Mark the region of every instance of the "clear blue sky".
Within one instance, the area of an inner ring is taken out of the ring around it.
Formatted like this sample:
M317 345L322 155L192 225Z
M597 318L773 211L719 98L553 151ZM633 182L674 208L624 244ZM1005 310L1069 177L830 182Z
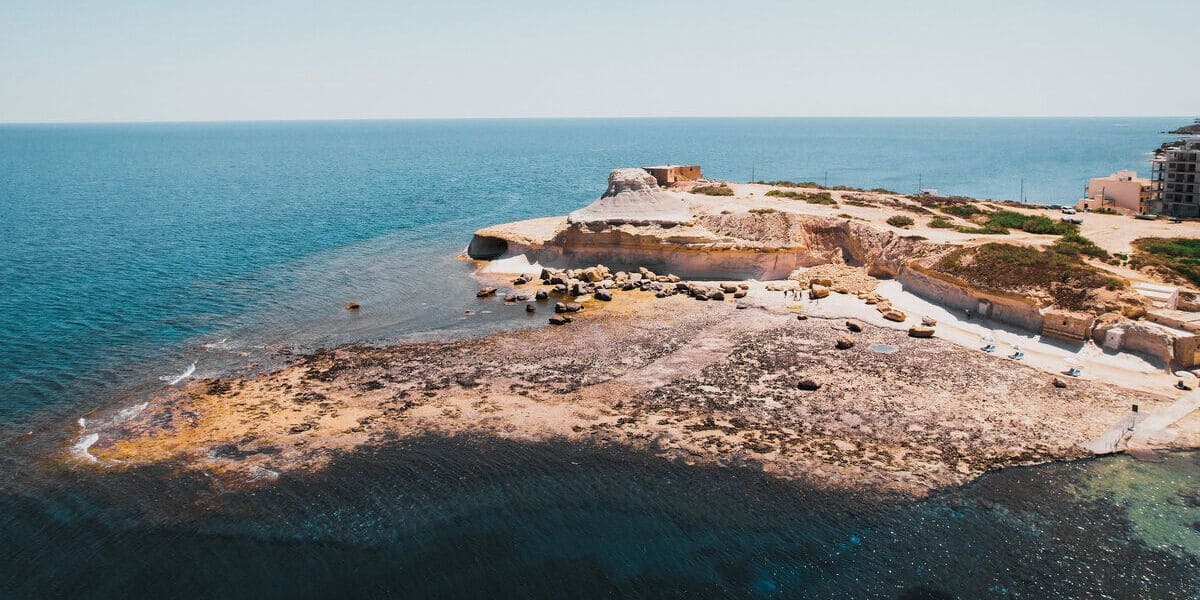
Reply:
M206 1L80 2L0 0L0 122L567 116L979 116L1193 115L1200 112L1200 80L1193 36L1200 21L1200 0L1059 0L761 1L573 2L561 0L502 2Z

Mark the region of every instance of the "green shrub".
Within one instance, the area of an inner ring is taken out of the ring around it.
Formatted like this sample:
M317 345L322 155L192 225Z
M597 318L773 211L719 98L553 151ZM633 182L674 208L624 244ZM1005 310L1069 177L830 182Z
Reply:
M969 218L973 216L984 212L974 205L970 203L960 203L958 204L944 205L936 208L944 213L963 218Z
M1133 241L1135 252L1130 264L1135 268L1142 268L1152 266L1170 270L1182 276L1194 284L1200 285L1200 239L1186 238L1141 238Z
M1025 293L1034 288L1049 293L1057 305L1070 310L1082 310L1088 308L1094 290L1107 284L1108 276L1082 262L1077 253L1062 252L1055 248L1042 249L999 243L989 243L978 246L957 249L942 258L936 266L937 270L954 276L976 285L1007 292Z
M1062 237L1053 244L1053 247L1060 252L1071 252L1078 253L1097 258L1107 259L1110 254L1091 240L1081 236L1073 226L1069 230L1063 233Z
M755 208L753 209L749 209L748 213L749 212L753 214L769 214L779 212L773 208Z
M770 190L764 194L770 197L786 198L796 200L801 200L813 204L820 204L837 206L836 200L827 192L818 192L812 193L778 190Z
M1105 281L1104 285L1107 290L1112 291L1123 288L1127 286L1127 282L1122 279L1114 277L1108 277Z
M694 193L715 196L734 196L734 191L725 184L721 184L717 185L700 186L692 188L691 192Z
M762 184L780 187L790 187L813 188L821 189L821 185L811 181L795 182L786 180L770 181L760 181L750 182L753 183Z
M900 228L904 228L912 225L916 222L912 218L904 215L895 215L888 218L886 221L889 225Z
M959 226L955 228L959 233L974 234L990 234L1005 235L1009 233L1007 229L1002 227L998 227L990 224L986 224L982 227Z
M928 225L933 228L955 228L956 226L950 221L944 217L940 216L934 216L930 221Z

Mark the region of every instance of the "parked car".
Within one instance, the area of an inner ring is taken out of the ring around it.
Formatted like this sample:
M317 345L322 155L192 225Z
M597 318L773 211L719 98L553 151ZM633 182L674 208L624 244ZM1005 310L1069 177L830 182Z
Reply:
M1069 216L1064 216L1060 219L1063 223L1076 224L1083 224L1083 218L1079 216Z
M1076 214L1077 210L1073 207L1063 207L1062 206L1061 211L1063 214L1072 215Z

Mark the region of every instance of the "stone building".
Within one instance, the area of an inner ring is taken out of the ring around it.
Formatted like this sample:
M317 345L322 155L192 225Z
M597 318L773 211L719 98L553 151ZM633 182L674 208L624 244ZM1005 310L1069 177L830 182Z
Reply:
M1150 211L1149 202L1152 196L1152 180L1144 178L1138 178L1135 171L1119 171L1108 176L1089 179L1085 198L1078 205L1078 209L1091 210L1106 208L1126 213L1142 213Z
M1157 213L1182 217L1200 217L1200 181L1196 180L1200 172L1200 136L1192 136L1174 145L1164 147L1157 151L1151 163L1152 173L1152 189L1151 210Z
M659 185L664 187L681 181L691 181L701 179L701 168L697 165L661 165L655 166L643 167L643 169L651 174L656 180Z

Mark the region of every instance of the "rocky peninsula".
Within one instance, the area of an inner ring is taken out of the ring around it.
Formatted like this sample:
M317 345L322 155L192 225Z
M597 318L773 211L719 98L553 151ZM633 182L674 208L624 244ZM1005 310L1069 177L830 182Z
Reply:
M1128 285L1129 276L1171 283L1124 261L1109 262L1087 244L1117 252L1145 232L1116 231L1104 220L1043 232L1043 221L997 235L997 219L1046 217L1047 211L965 199L908 197L886 191L824 190L788 183L690 182L664 190L641 169L618 169L598 201L569 215L494 226L476 232L465 253L478 264L482 301L546 316L551 326L472 339L317 351L252 379L205 379L157 396L140 413L101 432L82 449L95 464L110 469L165 462L210 473L226 485L256 485L284 474L319 469L342 453L428 433L624 445L690 464L738 464L828 487L853 487L917 496L968 481L990 469L1116 451L1200 447L1200 396L1174 387L1166 368L1189 359L1190 331L1146 320L1158 308ZM1083 367L1064 375L1068 358Z

